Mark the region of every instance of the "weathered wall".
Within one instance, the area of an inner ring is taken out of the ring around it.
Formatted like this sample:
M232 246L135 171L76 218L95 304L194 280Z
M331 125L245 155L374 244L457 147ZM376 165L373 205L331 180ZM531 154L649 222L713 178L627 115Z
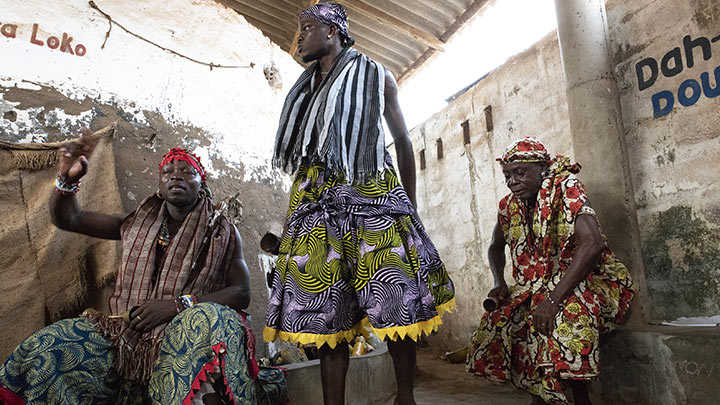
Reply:
M483 312L482 301L492 287L492 276L489 269L486 252L496 220L498 201L509 192L495 158L500 156L507 145L519 137L534 136L543 141L552 153L572 156L573 145L570 136L564 83L556 34L552 33L528 50L512 58L504 65L494 71L444 109L413 130L411 136L415 150L418 169L417 190L419 213L455 284L457 299L457 311L446 316L434 342L449 349L467 344L470 335L477 325ZM468 120L470 143L465 145L462 124ZM438 159L437 140L442 140L443 158ZM426 168L420 169L420 152L424 149ZM506 270L506 278L511 281L509 266ZM489 129L489 116L493 123Z
M235 196L232 212L243 238L245 256L252 273L253 297L249 312L253 315L255 330L262 331L267 301L264 277L258 265L259 239L266 230L280 231L286 204L286 178L270 171L269 161L277 119L285 93L302 69L294 61L235 12L211 0L170 0L162 2L129 2L113 0L98 0L94 3L115 21L112 25L106 17L84 0L71 0L54 3L32 0L4 7L0 17L0 48L4 57L0 75L0 139L16 142L56 141L77 136L80 128L86 126L96 129L117 120L119 127L115 138L116 170L126 212L134 209L141 200L157 188L157 165L162 154L174 145L188 147L200 155L210 174L210 186L217 199ZM273 63L286 84L266 80L262 67ZM209 67L188 58L217 65L233 65L239 68ZM138 37L146 39L174 52L164 50ZM128 34L120 25L138 35Z
M647 306L653 319L673 319L683 316L708 316L720 314L720 183L716 180L720 150L720 111L717 97L720 93L720 3L714 0L676 2L669 0L607 0L608 33L618 86L642 247L645 276L647 294L639 294L634 307ZM457 286L458 310L448 318L433 343L452 349L465 343L483 311L479 302L491 287L492 279L485 256L495 218L495 204L506 191L494 159L511 139L526 135L539 136L553 153L567 153L579 147L590 148L594 145L571 145L564 77L556 40L552 35L498 69L412 132L416 152L425 149L426 170L419 170L418 198L421 214ZM653 329L637 321L630 328L603 336L603 372L594 389L600 403L709 403L718 395L713 373L720 360L712 342L718 338L714 328ZM460 122L469 118L471 143L464 146ZM483 109L492 104L494 130L487 131ZM611 247L631 243L630 236L610 241ZM436 139L443 139L444 158L438 160ZM580 177L603 176L585 171Z
M716 315L720 310L720 184L716 179L720 152L720 111L716 98L720 93L720 3L710 0L694 0L686 2L607 0L609 34L619 88L642 243L649 299L651 316L656 319L674 319L681 316ZM554 32L529 50L507 62L412 132L416 153L425 150L426 169L418 171L418 196L421 215L456 284L459 310L448 318L439 333L448 346L465 342L482 313L481 300L493 284L485 254L495 220L496 203L507 191L494 159L511 140L528 135L539 137L553 153L572 155L573 145L570 137L562 65ZM469 120L471 143L464 146L461 122ZM493 131L487 131L484 109L492 105ZM437 139L442 139L444 158L437 159ZM685 42L697 43L689 58ZM635 68L639 62L644 72L639 75ZM652 82L653 69L657 65L657 78ZM667 99L673 97L673 105L667 108ZM654 108L652 98L662 98ZM612 240L611 246L626 242ZM648 82L642 91L639 82Z
M720 25L720 3L714 0L694 0L679 2L668 0L639 0L633 1L607 0L609 33L619 88L643 248L647 284L651 301L651 316L656 319L674 319L681 316L717 315L720 311L720 184L717 180L720 151L720 111L717 97L720 93ZM689 50L693 41L705 44Z

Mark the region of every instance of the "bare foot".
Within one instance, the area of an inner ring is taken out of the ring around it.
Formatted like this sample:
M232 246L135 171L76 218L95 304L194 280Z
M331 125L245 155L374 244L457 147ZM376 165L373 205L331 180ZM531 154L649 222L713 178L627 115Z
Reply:
M397 395L394 401L394 405L416 405L416 403L413 398L406 400L401 400Z
M209 394L205 394L202 398L203 402L203 404L210 405L220 405L224 404L219 394L215 393L207 393Z

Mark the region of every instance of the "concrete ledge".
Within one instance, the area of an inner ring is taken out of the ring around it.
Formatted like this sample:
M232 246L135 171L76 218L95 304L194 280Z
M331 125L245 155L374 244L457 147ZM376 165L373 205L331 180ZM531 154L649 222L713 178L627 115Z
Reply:
M346 388L345 403L349 405L364 405L371 404L385 400L396 391L396 383L392 360L385 346L363 356L351 357L346 382ZM288 396L292 405L315 405L323 403L320 368L320 360L311 361L284 366L287 371Z
M604 336L601 345L601 382L603 403L622 404L716 404L720 395L720 327L686 327L650 326L643 330L619 330Z

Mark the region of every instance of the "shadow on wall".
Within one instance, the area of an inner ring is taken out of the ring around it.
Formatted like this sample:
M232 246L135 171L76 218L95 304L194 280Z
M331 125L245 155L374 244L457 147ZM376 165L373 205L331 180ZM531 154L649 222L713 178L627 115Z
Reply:
M650 296L653 302L652 318L671 320L683 317L720 315L720 231L692 213L692 208L685 206L675 206L663 212L658 213L653 216L651 232L644 242L643 247L647 284Z
M214 143L218 135L189 123L173 123L158 113L130 105L87 98L75 100L48 86L38 85L30 89L0 86L0 140L15 143L22 141L45 142L59 142L75 137L82 127L98 128L117 122L118 126L113 141L113 161L105 165L97 162L97 156L91 158L91 167L104 167L113 180L112 186L120 192L121 206L96 210L120 215L134 210L140 201L157 190L158 164L161 156L172 147L186 147L194 150L203 149L208 153L202 164L213 168L209 185L216 200L228 199L230 217L239 230L243 241L245 257L251 270L251 288L254 293L248 311L252 316L252 324L255 331L262 331L267 305L267 296L265 292L265 276L256 260L261 232L270 229L281 229L287 197L282 185L271 176L263 177L261 173L253 180L245 180L245 165L233 163ZM6 339L10 348L31 333L50 322L66 316L74 316L89 306L106 311L109 289L92 288L96 283L87 284L79 277L68 278L62 280L81 287L83 300L67 311L60 311L45 321L42 308L46 301L36 300L31 288L14 291L9 281L0 289L0 303L6 302L11 293L20 296L39 309L27 318L27 328L21 329L15 337ZM10 200L6 197L0 205L0 212L10 219L21 215L24 203L21 192L7 187L21 187L24 183L1 175L7 162L0 161L0 189L9 191L3 195L19 199L16 205L9 204ZM48 176L36 181L40 190L36 199L31 199L42 213L47 213L46 203L56 171L53 164ZM0 313L0 327L16 324L16 311L7 311L6 317ZM80 195L91 199L97 193L102 194L96 186L84 183ZM0 274L1 280L27 281L27 272L21 272L22 278ZM0 360L10 352L0 341ZM265 356L266 344L258 344L258 356ZM0 257L0 269L6 270L2 265L15 256ZM18 254L35 252L29 248L12 251ZM91 239L82 236L81 243L91 243ZM40 225L49 226L47 221L39 220ZM109 188L112 184L105 181L100 183ZM56 298L51 301L57 305L60 299ZM17 231L22 235L26 231L22 228ZM0 237L5 235L0 228Z

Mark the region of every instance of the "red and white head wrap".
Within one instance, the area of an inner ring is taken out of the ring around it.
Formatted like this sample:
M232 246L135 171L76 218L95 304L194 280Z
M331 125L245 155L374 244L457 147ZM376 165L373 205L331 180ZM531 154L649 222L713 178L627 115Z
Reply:
M530 137L526 137L515 141L507 147L502 157L495 159L502 165L514 162L551 162L551 157L543 144L537 139Z
M183 148L172 148L169 152L164 155L162 160L159 166L159 172L162 173L162 168L167 164L175 160L184 161L191 165L200 174L202 182L205 183L206 179L206 172L204 167L200 162L200 158L196 155L191 153Z

